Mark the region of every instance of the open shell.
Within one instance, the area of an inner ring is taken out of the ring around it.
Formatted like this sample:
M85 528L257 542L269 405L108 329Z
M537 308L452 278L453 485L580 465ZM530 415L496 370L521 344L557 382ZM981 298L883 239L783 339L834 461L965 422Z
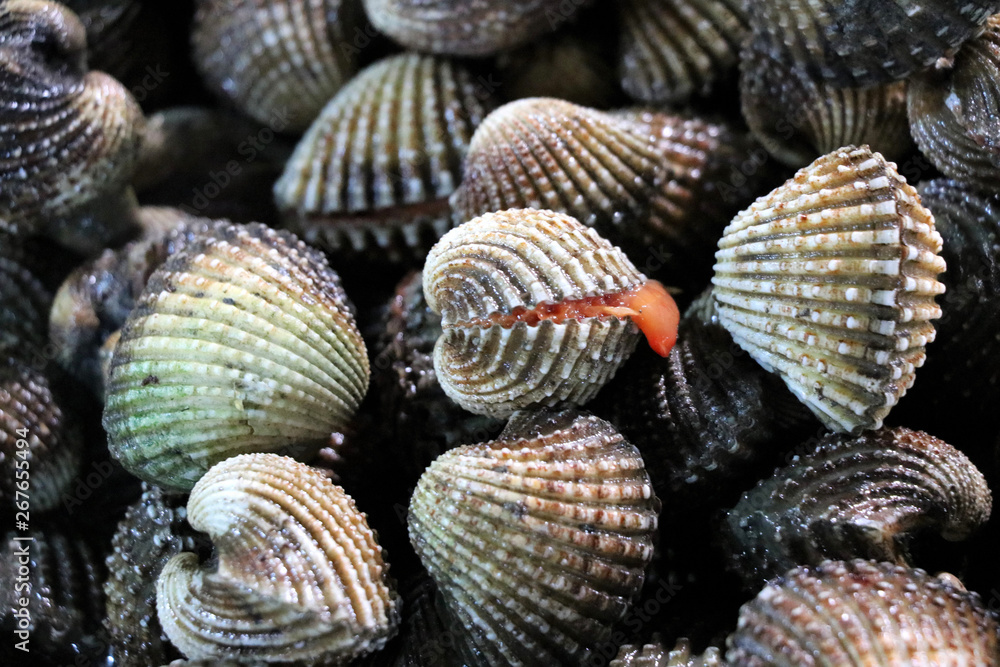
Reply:
M866 147L839 149L799 171L793 179L736 216L720 240L713 281L720 322L762 366L779 374L790 388L829 428L844 433L879 427L891 408L913 383L916 369L925 361L925 345L934 339L932 320L942 314L933 299L945 289L936 278L946 267L939 255L943 241L934 228L933 216L921 205L917 193L882 156Z
M446 607L466 633L461 642L469 665L585 665L589 646L609 638L612 625L623 617L640 592L652 554L659 507L638 451L603 420L570 411L515 414L498 440L456 448L440 456L421 477L411 501L409 519L411 542L443 595Z

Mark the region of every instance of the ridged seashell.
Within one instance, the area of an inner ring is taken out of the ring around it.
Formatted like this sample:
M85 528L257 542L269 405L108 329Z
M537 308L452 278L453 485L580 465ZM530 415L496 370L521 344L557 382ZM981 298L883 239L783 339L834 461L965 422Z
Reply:
M519 209L487 214L451 230L430 251L423 272L424 295L431 310L442 315L443 333L434 348L434 366L439 384L450 398L468 411L500 418L525 407L587 403L610 378L635 348L640 326L660 354L667 354L675 339L679 315L672 299L656 281L647 281L620 250L573 218L548 211Z
M52 390L48 377L42 372L15 358L0 356L0 471L0 500L7 508L15 508L17 498L30 498L30 510L43 513L59 504L61 494L74 478L80 466L83 445L79 432L69 415L65 414ZM29 492L22 496L17 491Z
M987 191L995 191L1000 185L1000 122L997 110L1000 105L1000 91L990 83L1000 78L1000 15L989 18L984 34L965 43L952 63L914 77L910 80L908 96L909 117L913 135L922 152L947 176L972 183Z
M331 434L345 426L368 388L369 370L365 347L338 279L322 255L289 234L254 224L243 226L219 222L171 256L151 276L137 304L128 317L113 356L103 420L111 453L134 475L169 488L189 489L212 464L239 453L274 450L308 456L330 443Z
M608 639L612 625L623 617L640 592L652 556L659 506L638 452L605 421L571 411L515 414L498 440L454 449L440 456L422 476L410 504L409 525L412 544L444 597L446 609L466 631L459 641L467 665L587 664L589 646Z
M819 566L795 568L770 584L741 609L737 630L729 637L726 658L733 667L799 667L806 664L821 667L841 667L845 665L995 665L1000 650L997 624L976 593L967 593L953 577L931 577L921 570L863 560L845 562L829 561Z
M682 638L677 641L675 647L671 649L661 642L642 645L625 645L620 648L617 657L610 662L610 667L724 667L726 664L718 648L710 647L702 655L693 655L689 641Z
M421 254L450 227L448 200L461 178L462 162L476 127L492 107L489 94L463 66L443 58L404 53L385 59L366 68L329 102L299 144L274 189L276 201L288 227L308 242L332 251L365 252L379 259Z
M773 60L751 46L742 52L740 83L742 113L754 135L778 160L797 169L810 163L819 155L824 155L843 146L868 144L891 160L902 157L913 148L907 111L906 82L885 83L863 88L837 87L802 70Z
M192 37L194 60L209 86L232 101L242 112L277 131L301 131L307 128L328 101L355 72L358 49L351 45L364 20L357 0L198 0Z
M629 0L620 3L621 21L621 48L619 70L622 86L631 97L642 102L678 104L686 102L693 95L707 95L715 83L735 67L739 59L740 44L749 34L746 15L740 0Z
M815 565L827 559L867 558L904 564L910 560L907 540L917 534L934 532L949 540L963 540L989 519L992 503L990 491L982 474L961 451L925 433L902 428L882 429L854 438L838 435L827 436L813 449L793 457L786 466L748 492L728 514L725 526L734 565L751 590L797 565Z
M962 43L974 35L990 15L1000 11L1000 3L995 0L970 0L966 2L951 2L947 0L872 0L868 2L843 2L839 0L749 0L746 8L754 38L769 58L790 63L796 68L840 86L862 86L902 79L914 72L932 66L939 58L952 56Z
M85 71L85 30L76 15L58 3L39 0L9 0L0 7L0 84L7 102L0 111L0 155L4 155L0 176L4 186L0 195L0 221L29 232L44 230L90 251L123 232L123 225L131 219L121 211L135 199L124 194L134 166L143 119L139 106L122 85L104 73Z
M934 227L933 216L921 205L917 193L882 156L866 147L846 147L818 159L785 184L735 217L720 241L713 281L720 322L741 346L767 369L778 373L793 392L833 431L854 433L877 427L914 380L916 368L923 364L926 345L936 334L930 320L942 315L933 298L945 290L935 277L946 268L939 254L942 242Z
M42 350L45 344L47 319L52 297L30 268L29 262L17 237L0 229L0 354L20 353Z
M157 581L157 608L159 620L170 639L189 658L204 659L220 657L263 662L285 661L303 664L345 663L353 657L380 649L396 631L399 620L399 600L390 582L377 539L351 498L320 471L288 458L269 453L236 456L213 467L195 486L187 503L187 517L191 527L209 534L217 551L218 567L203 567L194 553L181 553L167 562Z
M173 556L196 548L194 532L187 524L183 495L165 495L157 486L147 486L139 500L128 508L111 542L112 551L106 559L108 577L103 586L106 608L104 627L109 636L114 663L126 667L144 667L155 664L163 664L176 654L163 634L156 613L155 581L162 568Z
M478 0L474 3L463 0L364 0L365 11L375 28L410 49L439 54L463 56L486 56L527 43L544 34L554 30L592 0L574 0L567 10L565 0Z

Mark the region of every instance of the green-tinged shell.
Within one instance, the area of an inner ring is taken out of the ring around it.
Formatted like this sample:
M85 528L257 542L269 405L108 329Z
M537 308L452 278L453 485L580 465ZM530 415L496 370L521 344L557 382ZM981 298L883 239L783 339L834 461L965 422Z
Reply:
M353 45L363 21L358 0L198 0L192 36L194 60L210 88L230 100L244 113L275 131L300 131L306 129L327 102L356 71L358 49Z
M747 492L726 517L725 536L735 569L751 589L797 565L815 565L827 559L867 558L904 564L909 561L908 539L919 533L938 533L947 540L962 540L988 521L993 500L983 475L961 451L925 433L902 428L882 429L855 438L839 435L826 436L818 445L790 458L789 465Z
M364 0L365 10L373 25L380 31L406 47L414 50L440 54L464 56L486 56L524 44L570 21L581 8L593 0L478 0L472 3L465 0Z
M778 160L797 169L810 163L819 155L826 154L843 146L867 144L890 159L897 159L907 154L913 147L907 110L905 81L879 84L863 88L837 87L804 71L772 60L756 48L745 48L742 54L740 83L742 113L754 135Z
M345 426L367 390L369 369L366 351L338 278L320 254L286 232L274 231L256 223L244 226L221 222L209 225L154 271L126 322L112 360L103 420L111 453L138 477L167 487L188 489L215 463L239 453L258 451L293 452L305 457L328 445L332 434Z
M754 39L771 59L786 62L812 76L824 79L838 86L862 86L902 79L917 71L931 66L940 58L953 55L963 42L976 34L990 15L1000 11L998 0L870 0L863 2L845 2L841 0L748 0L746 9Z
M45 349L48 312L52 297L29 266L30 262L17 236L0 230L0 354L38 354Z
M620 648L617 657L610 662L610 667L725 667L726 663L722 657L718 648L710 647L703 654L693 656L689 640L683 638L678 640L675 646L671 649L661 641L643 645L625 645Z
M942 242L930 212L922 206L916 192L881 155L865 147L846 147L816 160L788 182L735 217L719 242L713 281L720 322L740 345L767 369L779 374L789 387L831 430L854 433L879 427L884 417L913 383L916 369L925 361L925 345L935 339L931 320L942 315L934 300L945 288L936 278L946 267L939 254Z
M651 561L659 507L638 451L604 421L571 411L515 414L498 440L453 449L437 459L423 475L411 500L409 522L411 541L442 594L447 610L466 631L458 640L467 665L587 665L591 646L610 638L612 625L623 618L642 588L646 567Z
M564 403L583 404L592 398L634 350L640 332L630 318L606 317L571 318L559 323L547 318L532 326L522 320L507 328L489 318L510 314L519 307L531 309L541 304L628 291L647 282L620 250L572 217L547 211L520 209L487 214L449 231L429 253L423 272L424 295L431 309L442 316L443 333L434 348L434 365L438 381L448 396L469 412L501 418L528 406L549 407Z
M694 95L707 95L718 81L725 78L738 62L740 45L749 33L746 14L740 0L628 0L619 3L621 16L621 47L619 70L622 86L631 97L642 102L661 104L682 104Z
M274 190L276 201L287 226L310 243L331 251L364 253L373 258L395 260L423 254L450 226L448 199L460 181L463 160L475 129L492 107L490 91L475 80L466 67L443 58L404 53L384 59L366 68L330 101L297 146Z
M83 442L72 417L63 411L45 373L16 358L0 356L0 472L0 502L6 508L15 508L17 499L30 499L29 509L41 513L60 505L60 498L76 475L82 458Z
M1000 657L997 623L976 593L968 593L952 575L933 577L921 570L871 561L827 561L819 566L795 568L769 584L753 600L742 607L736 631L728 639L727 661L734 667L779 667L869 665L874 667L904 665L994 665Z
M122 234L130 221L127 211L135 197L125 193L136 159L143 120L141 109L126 89L109 75L85 69L85 31L77 16L61 4L40 0L9 0L0 7L0 83L6 102L0 112L0 224L30 232L43 231L89 252Z
M209 535L215 547L218 565L202 566L197 555L185 552L173 557L161 571L156 585L158 618L170 639L189 659L236 658L249 663L343 664L356 656L379 650L396 631L399 620L399 600L390 581L376 537L350 497L319 470L271 453L236 456L213 467L195 486L187 503L187 519L192 527Z
M986 191L994 191L1000 188L1000 92L994 84L1000 77L1000 14L990 18L982 35L967 42L951 62L912 78L908 93L909 118L913 135L922 152L948 177L969 182Z
M127 667L143 667L163 664L176 654L163 632L156 614L156 580L164 565L176 554L195 549L194 531L187 525L183 495L165 495L157 486L147 486L138 501L129 507L112 540L112 551L106 559L108 577L103 586L105 600L104 627L109 637L115 664Z

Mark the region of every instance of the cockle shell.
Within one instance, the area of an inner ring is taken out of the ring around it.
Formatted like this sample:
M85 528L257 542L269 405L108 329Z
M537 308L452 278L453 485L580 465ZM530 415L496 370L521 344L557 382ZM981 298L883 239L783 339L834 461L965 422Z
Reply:
M5 156L0 168L0 224L31 232L45 230L86 250L94 250L123 232L123 224L131 220L121 209L135 200L124 192L135 164L143 118L139 105L122 85L104 73L85 71L85 30L76 15L60 4L41 0L8 0L0 8L0 84L7 102L0 110L0 155Z
M960 45L975 34L990 15L1000 11L998 0L972 0L957 2L946 0L870 0L866 2L844 2L840 0L748 0L746 9L754 39L770 59L781 61L838 86L862 86L902 79L914 72L931 66L940 58L953 55Z
M953 576L933 578L922 570L871 561L827 561L819 566L795 568L766 586L757 597L741 608L737 629L728 639L727 661L734 667L800 667L807 664L819 667L921 665L993 665L1000 656L997 624L977 594L965 591Z
M209 86L234 102L241 111L275 131L300 131L306 129L327 102L356 71L358 48L351 45L356 31L361 32L363 16L357 0L198 0L192 37L195 61Z
M138 302L128 317L115 350L106 392L104 423L111 453L130 471L146 480L171 488L189 489L212 464L241 452L280 451L309 455L328 445L332 433L344 427L368 389L369 369L366 351L338 278L322 255L291 235L256 224L243 226L219 221L175 253L152 274Z
M466 631L459 642L468 665L586 664L589 646L608 639L612 624L621 619L641 590L645 568L651 561L659 507L638 451L603 420L570 411L515 414L498 440L456 448L440 456L421 477L411 502L409 518L410 540L444 597L446 609Z
M918 194L881 155L866 147L846 147L816 160L784 185L736 216L720 240L713 281L720 322L763 367L779 374L793 392L833 431L854 433L877 427L914 381L915 369L924 363L926 345L935 335L931 320L942 315L933 298L945 290L935 277L946 268L939 254L943 242L934 228L933 216L920 203Z
M733 562L749 588L757 589L765 580L779 575L796 565L817 564L827 559L869 558L903 564L910 560L906 541L916 533L935 532L949 540L962 540L988 521L993 501L982 473L959 450L925 433L902 428L882 429L854 438L841 435L826 436L816 447L791 457L788 465L747 493L728 514L725 529Z
M380 649L397 630L400 605L374 534L350 497L317 469L275 454L251 454L233 457L213 467L193 488L187 504L188 523L211 537L218 557L218 567L203 567L195 553L180 553L167 563L157 579L157 613L162 626L173 643L191 659L236 658L251 662L295 662L299 664L342 664L359 655Z
M11 353L40 352L45 346L47 319L52 296L33 273L19 237L0 229L0 354Z
M560 320L557 311L550 318L542 312L548 303L557 308L632 293L650 284L621 251L576 220L565 215L531 209L517 209L483 215L448 232L430 252L423 270L424 293L431 310L442 315L443 334L434 347L434 363L437 379L446 394L466 410L499 418L529 406L552 406L563 403L582 404L590 400L634 350L639 331L632 317L574 314ZM525 321L532 314L540 314L537 322Z
M301 140L274 189L276 201L288 227L311 243L332 251L363 252L383 260L422 253L450 227L448 200L461 178L462 162L476 127L492 107L490 92L479 85L465 67L444 58L404 53L384 59L366 68L331 100Z
M725 667L726 663L722 657L718 648L710 647L702 654L693 656L689 640L681 638L672 649L662 642L653 643L642 645L625 645L621 647L616 658L610 662L610 667Z
M741 42L749 35L746 15L740 0L627 0L620 3L621 25L621 49L619 69L622 86L632 98L647 103L684 104L692 95L707 95L718 80L723 78L737 64Z
M982 35L966 42L952 62L913 77L908 92L909 117L913 135L922 152L947 176L975 184L982 190L993 191L1000 187L1000 90L993 84L1000 76L1000 14L990 18Z
M569 21L580 8L593 0L574 0L570 3L560 0L411 0L364 0L365 9L370 20L377 29L408 48L438 54L465 56L487 56L529 42Z

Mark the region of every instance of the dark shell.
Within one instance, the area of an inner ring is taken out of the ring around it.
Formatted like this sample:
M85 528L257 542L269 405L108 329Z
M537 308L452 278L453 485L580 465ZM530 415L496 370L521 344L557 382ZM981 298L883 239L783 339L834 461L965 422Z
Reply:
M984 477L966 456L952 446L925 433L902 428L884 428L853 439L842 435L827 435L815 448L803 449L788 457L788 466L758 484L729 512L723 529L734 567L751 589L797 565L815 565L826 559L868 558L904 564L910 560L908 541L919 533L937 533L949 540L962 540L988 520L993 502Z
M14 353L24 356L25 354L39 356L45 347L48 314L52 297L29 268L30 258L26 256L19 238L0 230L0 354Z
M702 654L698 655L692 655L690 642L682 638L677 641L676 645L672 648L660 641L643 645L625 645L620 648L617 657L610 662L610 667L725 667L726 663L722 657L718 648L711 647Z
M626 0L619 3L621 15L621 49L619 69L622 86L631 97L642 102L680 104L694 95L707 95L716 83L734 69L737 62L741 43L749 33L746 16L741 0Z
M986 191L995 191L1000 185L1000 91L994 83L1000 78L1000 15L990 18L982 35L967 42L951 62L912 78L908 94L909 117L913 135L922 152L948 177L969 182Z
M799 667L810 664L818 667L920 665L994 665L1000 656L997 624L977 594L967 592L953 576L931 577L922 570L864 560L827 562L819 566L797 568L768 584L758 596L741 609L737 629L728 639L727 661L735 667Z

